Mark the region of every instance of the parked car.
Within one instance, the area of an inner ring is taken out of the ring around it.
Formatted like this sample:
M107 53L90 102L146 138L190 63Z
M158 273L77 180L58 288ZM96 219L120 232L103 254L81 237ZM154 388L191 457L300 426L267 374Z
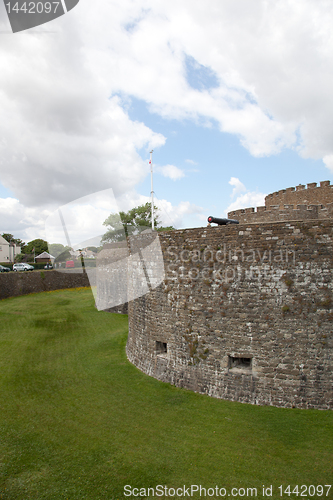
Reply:
M66 268L74 268L75 266L74 262L73 260L69 260L67 261L66 262Z
M33 271L34 269L35 268L31 265L26 263L17 263L13 265L13 271Z
M53 265L51 263L47 263L44 267L44 269L53 269Z
M7 272L11 271L11 269L7 267L5 267L1 265L0 266L0 272Z

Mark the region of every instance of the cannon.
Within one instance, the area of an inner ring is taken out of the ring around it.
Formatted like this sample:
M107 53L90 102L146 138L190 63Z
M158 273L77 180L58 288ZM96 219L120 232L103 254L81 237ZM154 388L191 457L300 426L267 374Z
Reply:
M215 223L219 225L240 224L238 220L223 218L218 218L210 216L208 218L208 222L211 223Z

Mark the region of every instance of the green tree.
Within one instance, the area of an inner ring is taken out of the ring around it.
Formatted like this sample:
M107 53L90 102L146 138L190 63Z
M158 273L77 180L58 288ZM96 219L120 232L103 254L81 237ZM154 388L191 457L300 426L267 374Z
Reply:
M40 254L45 251L48 252L48 243L45 241L41 239L35 239L30 242L22 249L22 253L28 254L32 254L33 253L33 249L35 249L35 252L36 256Z
M55 261L56 263L68 261L66 260L73 260L73 258L70 253L69 251L69 247L65 247L67 248L60 254L56 257Z
M115 242L123 240L130 235L137 234L142 231L151 227L151 205L148 201L147 203L134 208L126 212L121 211L118 213L113 213L104 221L103 225L107 226L108 228L107 232L102 237L102 242ZM157 214L158 208L154 206L154 225L157 231L166 230L170 230L175 229L171 226L167 227L160 226L159 218Z
M20 263L25 261L27 257L25 254L21 253L16 255L14 261L15 259L15 263Z
M53 243L48 245L49 250L48 250L51 255L55 257L57 257L63 252L66 250L70 250L71 248L62 244L57 243Z
M2 236L9 244L11 242L22 247L26 244L20 239L14 238L15 237L11 234L7 233L2 233L1 237Z
M91 251L95 253L98 253L98 248L94 246L88 246L87 249L89 251Z

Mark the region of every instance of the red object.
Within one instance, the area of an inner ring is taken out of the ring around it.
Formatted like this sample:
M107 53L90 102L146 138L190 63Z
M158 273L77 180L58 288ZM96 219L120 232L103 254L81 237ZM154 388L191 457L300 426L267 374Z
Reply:
M70 261L66 261L66 268L74 268L74 261L72 260L68 260Z

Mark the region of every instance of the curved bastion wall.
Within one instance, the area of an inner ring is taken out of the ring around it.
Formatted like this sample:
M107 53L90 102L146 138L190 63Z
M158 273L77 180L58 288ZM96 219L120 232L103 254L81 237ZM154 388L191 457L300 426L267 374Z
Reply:
M129 334L127 346L127 358L142 371L160 380L201 393L224 399L262 405L288 407L329 409L333 407L332 336L333 303L332 286L332 220L251 224L180 230L158 234L163 254L165 274L163 282L148 293L129 302Z

